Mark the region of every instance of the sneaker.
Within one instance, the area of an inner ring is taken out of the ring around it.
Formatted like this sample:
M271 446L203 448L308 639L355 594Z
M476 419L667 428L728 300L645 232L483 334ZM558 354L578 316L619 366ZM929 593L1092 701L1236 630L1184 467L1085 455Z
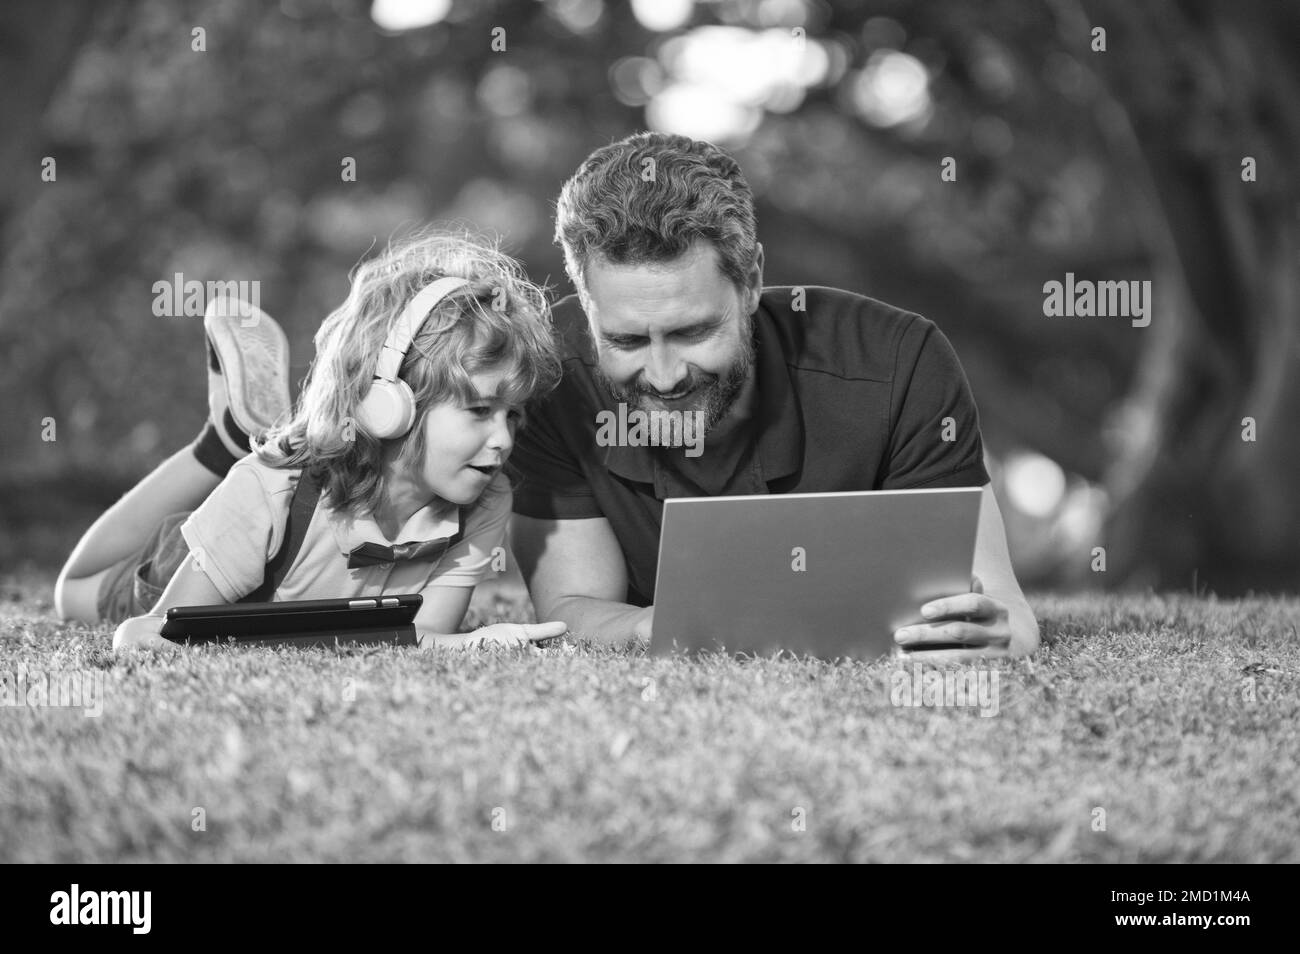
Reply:
M227 448L237 458L249 453L249 436L258 436L288 416L291 406L289 387L289 350L287 338L277 323L259 308L239 299L222 297L209 302L204 319L208 353L208 395L209 417Z

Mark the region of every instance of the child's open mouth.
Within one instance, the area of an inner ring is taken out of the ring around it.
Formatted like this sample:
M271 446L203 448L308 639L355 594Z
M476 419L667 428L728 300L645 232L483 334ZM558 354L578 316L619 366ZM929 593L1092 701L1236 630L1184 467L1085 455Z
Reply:
M477 465L469 464L468 467L477 471L486 476L493 476L499 468L497 465Z

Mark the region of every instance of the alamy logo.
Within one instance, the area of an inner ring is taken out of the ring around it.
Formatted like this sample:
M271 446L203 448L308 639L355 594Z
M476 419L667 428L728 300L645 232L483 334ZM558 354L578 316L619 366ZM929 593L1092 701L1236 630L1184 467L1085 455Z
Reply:
M892 706L926 708L965 707L978 708L981 717L996 716L999 710L998 670L941 671L937 670L924 671L921 663L914 663L910 673L903 668L892 673L890 698Z
M195 279L186 280L182 272L177 272L171 281L161 280L154 283L152 289L154 296L151 312L158 317L202 317L210 301L220 303L223 310L218 313L224 316L242 315L242 327L249 327L257 324L260 305L260 281L209 281L205 283ZM247 302L253 309L241 309L238 302Z
M703 411L657 410L648 412L637 409L628 409L626 403L620 403L618 411L602 410L596 414L596 444L601 447L620 446L646 446L685 447L685 457L698 457L702 452L705 425Z
M81 892L78 883L72 883L70 892L58 891L50 896L51 904L50 923L56 925L131 925L135 934L149 934L151 927L151 891L93 891Z
M1129 317L1133 327L1146 327L1151 323L1151 280L1107 281L1075 280L1074 273L1067 271L1064 283L1054 280L1046 282L1043 286L1044 299L1043 314L1048 317Z
M100 670L63 670L49 671L21 668L16 672L0 670L0 707L59 708L81 708L85 717L99 717L103 711L104 689L104 672Z

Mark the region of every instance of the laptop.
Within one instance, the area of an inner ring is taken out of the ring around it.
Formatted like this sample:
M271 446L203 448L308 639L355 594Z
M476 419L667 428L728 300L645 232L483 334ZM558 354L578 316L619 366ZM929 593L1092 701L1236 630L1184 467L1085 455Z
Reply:
M749 496L673 498L664 501L650 653L712 650L759 655L782 651L825 658L877 659L894 651L893 632L903 625L924 622L919 608L931 599L970 591L981 488L961 488Z
M234 642L241 645L310 647L317 646L332 648L338 644L415 646L417 642L414 618L423 602L420 593L392 596L340 599L242 603L176 607L169 608L159 635L178 643Z

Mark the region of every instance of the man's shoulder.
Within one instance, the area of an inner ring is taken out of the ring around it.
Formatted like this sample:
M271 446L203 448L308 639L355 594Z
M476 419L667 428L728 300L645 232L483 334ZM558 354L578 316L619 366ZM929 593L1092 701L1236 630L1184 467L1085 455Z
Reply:
M846 378L888 381L894 376L900 350L905 340L921 341L935 325L921 315L866 296L834 288L808 285L764 287L760 308L772 321L780 345L791 367L805 371L827 373Z

